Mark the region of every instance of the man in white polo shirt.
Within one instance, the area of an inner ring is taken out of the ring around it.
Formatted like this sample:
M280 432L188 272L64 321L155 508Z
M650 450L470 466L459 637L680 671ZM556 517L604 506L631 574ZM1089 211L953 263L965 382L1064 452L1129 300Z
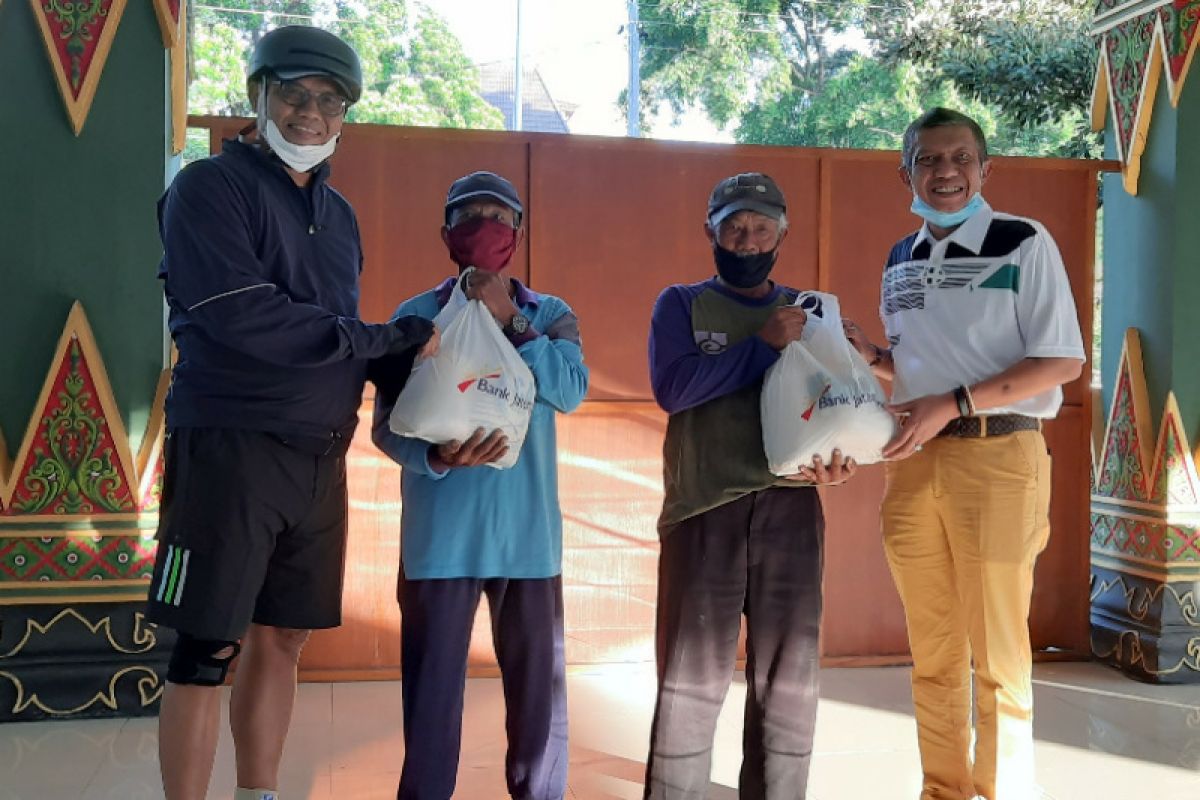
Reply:
M1085 358L1079 323L1064 265L1053 239L1039 222L992 211L979 193L991 170L984 136L974 119L937 107L911 123L904 137L900 177L913 193L912 209L926 224L893 246L883 276L881 310L889 347L873 345L852 322L846 323L846 334L882 378L893 379L893 409L902 416L902 430L887 447L887 490L882 510L885 551L904 606L913 658L913 693L924 779L921 800L1032 800L1036 797L1033 770L1031 652L1028 623L1035 560L1048 541L1051 462L1041 431L1042 420L1054 418L1062 402L1061 385L1079 377ZM972 663L974 667L975 740L972 758Z

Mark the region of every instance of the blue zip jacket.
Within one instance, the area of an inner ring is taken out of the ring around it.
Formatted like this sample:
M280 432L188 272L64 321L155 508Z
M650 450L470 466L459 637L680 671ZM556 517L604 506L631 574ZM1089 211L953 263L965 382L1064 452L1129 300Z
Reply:
M357 315L362 252L356 218L348 202L327 183L329 164L317 168L308 188L297 187L279 160L252 145L229 139L219 155L190 164L178 174L157 207L164 255L159 271L169 309L169 327L179 353L166 406L168 427L230 427L325 438L337 434L348 437L356 424L367 360L385 354L401 334L394 326L363 323Z
M402 466L402 560L404 577L410 580L445 578L548 578L562 573L562 527L557 485L556 413L567 413L578 407L587 392L589 372L583 361L577 319L566 303L554 296L535 293L517 282L516 304L532 325L520 340L516 349L535 377L537 392L529 428L517 463L502 471L483 465L436 472L428 464L429 442L393 434L387 424L394 403L376 399L372 439L381 450ZM453 277L440 286L402 303L395 315L416 314L432 320L448 299L454 283Z

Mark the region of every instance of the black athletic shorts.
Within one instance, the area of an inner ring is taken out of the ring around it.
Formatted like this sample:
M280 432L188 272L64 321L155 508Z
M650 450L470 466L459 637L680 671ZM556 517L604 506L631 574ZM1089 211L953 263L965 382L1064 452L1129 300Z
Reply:
M212 428L178 428L166 437L163 487L156 561L148 597L148 619L198 638L224 641L241 639L251 622L275 627L305 629L330 628L340 625L347 522L346 467L343 449L324 455L266 432Z

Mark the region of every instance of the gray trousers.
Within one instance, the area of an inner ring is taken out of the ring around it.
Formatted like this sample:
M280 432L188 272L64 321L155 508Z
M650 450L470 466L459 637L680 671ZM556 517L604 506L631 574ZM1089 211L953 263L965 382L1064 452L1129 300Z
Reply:
M662 530L658 593L656 645L658 684L644 797L659 800L702 800L707 797L716 722L735 669L742 615L747 619L746 699L739 795L742 800L804 799L811 759L817 700L824 519L815 488L766 488Z

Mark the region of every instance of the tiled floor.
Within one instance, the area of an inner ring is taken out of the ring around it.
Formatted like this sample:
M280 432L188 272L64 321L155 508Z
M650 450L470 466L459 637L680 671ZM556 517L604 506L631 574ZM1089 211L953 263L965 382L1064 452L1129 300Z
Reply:
M1038 777L1047 797L1055 800L1200 799L1200 687L1155 687L1134 683L1108 668L1086 664L1042 664L1035 670ZM906 668L828 669L823 674L816 751L808 797L824 800L916 800L920 785ZM399 689L394 683L303 684L284 766L284 800L390 800L394 795L401 755ZM0 800L149 800L162 797L155 760L155 719L0 724ZM570 677L571 751L570 796L576 800L639 799L653 692L653 671L647 666L609 668ZM478 800L503 799L503 704L498 680L472 680L469 687L457 797ZM735 800L744 685L734 682L719 725L710 800ZM232 747L227 733L222 739L210 798L228 799L232 794Z

